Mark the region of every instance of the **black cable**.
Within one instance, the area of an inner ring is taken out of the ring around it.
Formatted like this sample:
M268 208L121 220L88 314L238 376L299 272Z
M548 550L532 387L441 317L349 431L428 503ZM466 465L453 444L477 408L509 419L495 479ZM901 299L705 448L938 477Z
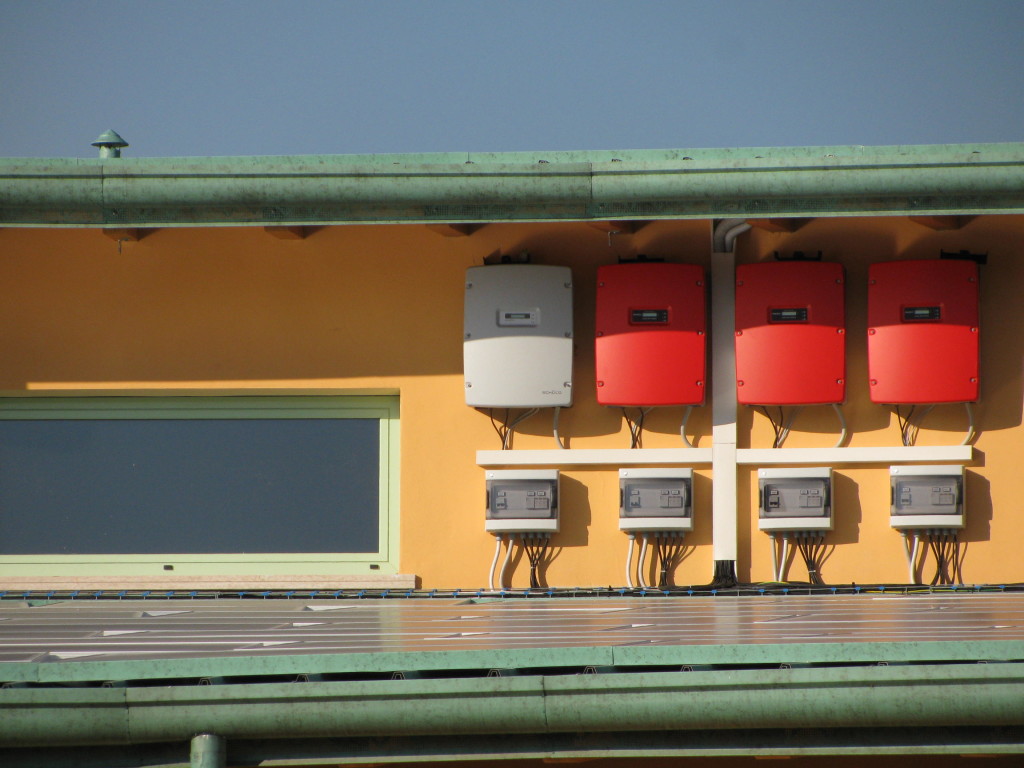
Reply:
M505 408L505 414L500 427L494 416L494 409L489 407L488 412L492 426L495 430L498 436L502 446L504 449L508 427L508 423L511 409Z
M89 591L69 590L19 590L15 592L0 591L0 604L30 600L67 600L71 602L122 601L126 599L160 603L205 600L238 601L310 600L399 600L406 599L441 600L486 595L489 589L373 589L352 588L335 590L270 590L248 591L213 590L163 591L156 593L118 589ZM646 592L644 597L720 597L725 599L742 596L865 595L869 594L910 595L1024 594L1024 582L994 583L967 585L934 586L900 583L838 584L822 586L792 583L781 584L769 583L734 583L728 587L711 584L667 587ZM571 587L544 588L540 591L520 589L505 589L502 594L502 599L599 598L611 599L636 597L636 590L610 587Z
M736 564L734 560L716 560L714 568L713 579L708 588L713 589L732 588L738 585L735 568Z
M522 546L528 558L530 565L530 584L531 588L538 588L544 586L541 582L539 571L548 547L549 539L546 535L540 534L525 534L522 539Z
M929 585L944 586L958 584L963 584L961 570L961 548L956 531L939 531L937 532L921 532L918 537L923 539L935 560L935 571Z
M784 408L783 406L778 406L778 418L776 419L769 410L768 406L755 406L755 411L760 407L760 411L768 420L774 433L773 448L781 448L788 433Z
M810 583L817 586L825 585L826 583L821 575L821 571L825 550L824 535L806 533L796 536L797 547L807 568Z
M674 586L672 577L675 570L683 560L685 552L684 536L670 532L656 538L656 545L655 552L660 564L659 572L658 587L662 588Z
M668 582L668 572L671 565L671 559L672 555L669 549L670 546L667 535L659 535L655 537L655 556L659 565L658 586L663 587L667 586Z
M538 412L539 408L526 409L519 415L514 418L511 417L511 408L505 408L504 416L499 426L494 415L493 409L488 409L488 414L491 420L491 423L501 441L502 446L502 450L510 449L512 445L511 441L514 434L516 426L530 418Z
M761 409L758 411L763 414L768 420L774 432L773 446L777 443L779 435L779 428L769 411L767 406L755 406L755 410Z
M623 416L629 428L631 439L630 449L642 448L642 436L644 419L649 409L640 408L637 418L635 420L630 417L626 407L622 407Z
M948 575L945 571L945 566L941 549L934 536L927 534L926 541L935 561L935 573L930 582L931 585L940 584L944 585L948 583Z
M895 410L901 433L902 444L906 446L911 446L915 444L920 426L920 424L914 424L913 419L917 408L912 404L904 417L901 411L899 405L895 405ZM919 420L923 420L932 409L932 405L920 411L920 416Z

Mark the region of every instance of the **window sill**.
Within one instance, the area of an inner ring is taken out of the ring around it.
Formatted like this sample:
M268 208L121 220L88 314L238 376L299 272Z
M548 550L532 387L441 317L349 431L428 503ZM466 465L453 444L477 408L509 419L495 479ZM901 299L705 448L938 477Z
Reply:
M67 590L137 591L142 590L212 590L237 591L270 590L404 589L415 589L417 579L414 574L314 575L264 576L164 576L0 577L0 592Z

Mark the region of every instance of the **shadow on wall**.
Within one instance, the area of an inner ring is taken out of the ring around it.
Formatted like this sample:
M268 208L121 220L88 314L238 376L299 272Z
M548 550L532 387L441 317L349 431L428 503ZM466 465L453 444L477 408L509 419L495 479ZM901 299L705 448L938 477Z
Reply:
M649 223L635 233L614 236L583 223L487 225L468 237L444 238L420 226L327 227L300 241L278 240L255 228L160 229L122 247L96 230L9 232L0 281L16 287L0 307L0 349L5 361L5 389L48 382L240 381L460 374L462 369L462 311L465 269L492 253L532 252L535 263L567 265L574 270L576 394L567 434L583 437L619 433L623 414L596 404L593 351L596 267L639 254L707 265L710 231L706 220ZM977 411L982 431L1019 426L1024 398L1024 320L1018 294L1024 278L1021 217L982 216L958 230L935 232L900 219L814 220L792 233L750 232L739 244L740 262L770 259L773 252L824 251L824 258L845 264L847 272L847 416L852 433L891 429L895 418L890 407L871 404L868 393L866 353L866 282L869 263L900 258L936 258L940 251L988 253L990 263L982 269L982 398ZM964 433L966 421L962 408L941 406L927 416L921 442L951 442L947 434L933 440L927 432ZM822 407L799 415L796 431L829 434L836 430L834 415ZM677 428L676 408L654 413L645 428L666 436ZM707 435L705 412L694 411L694 434ZM741 411L741 428L749 429L754 417ZM524 427L546 432L533 420Z
M589 542L589 530L592 520L592 513L588 487L581 482L562 473L560 477L559 487L560 499L560 532L553 537L559 547L586 547Z
M505 573L506 584L517 583L519 588L528 584L532 586L552 586L547 574L550 568L562 555L566 547L586 547L589 542L589 529L592 517L587 486L579 481L562 474L559 481L559 531L551 536L545 547L540 540L531 540L528 534L524 536L516 535L516 543L509 560Z
M965 476L965 487L964 491L965 505L965 528L959 532L959 540L966 542L991 540L991 522L993 518L993 506L991 494L991 484L989 479L973 471L966 471ZM980 466L984 466L984 454L976 451L976 463Z
M121 249L97 231L53 233L54 242L12 253L0 267L0 281L19 288L0 309L4 327L0 339L10 382L225 381L449 374L461 372L463 270L473 261L466 244L439 237L422 228L353 227L324 229L306 240L284 241L270 237L258 229L160 230Z
M859 528L862 520L863 514L858 485L853 479L838 472L833 471L833 530L827 534L828 544L856 544L859 540Z

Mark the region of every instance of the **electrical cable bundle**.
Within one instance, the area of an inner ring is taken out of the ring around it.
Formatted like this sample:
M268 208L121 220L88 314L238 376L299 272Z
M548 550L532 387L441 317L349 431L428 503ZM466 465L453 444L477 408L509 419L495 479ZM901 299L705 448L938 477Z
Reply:
M904 416L901 411L899 405L895 405L895 411L901 433L902 443L905 447L915 445L921 423L934 406L930 405L922 409L917 415L918 416L916 424L913 419L915 415L916 406L912 405Z
M623 416L629 428L631 439L630 449L642 448L642 437L643 425L645 417L653 408L640 408L637 418L635 420L631 418L626 408L622 407Z
M928 531L920 535L931 551L936 563L935 574L930 583L932 585L940 585L963 584L961 569L961 556L960 545L955 531L947 530Z
M804 407L796 406L787 418L782 406L778 406L778 417L773 416L768 406L753 406L754 410L758 410L770 421L774 434L773 448L781 448L789 434L793 423ZM836 448L842 447L846 440L848 431L846 419L839 403L831 403L840 424L840 435L835 444Z
M550 538L547 534L523 534L520 542L530 564L530 588L538 588L543 586L540 571L546 560Z
M900 426L903 445L910 446L915 444L920 426L924 419L935 406L929 405L923 408L917 415L916 424L913 420L916 406L912 405L904 417L897 404L895 410L899 426ZM974 410L971 402L964 403L968 419L968 430L960 445L969 445L976 435L976 426Z
M759 408L761 413L768 419L772 427L774 434L773 448L780 448L783 444L788 436L792 423L803 408L796 406L787 419L782 406L778 406L778 418L773 417L767 406L755 406L755 410Z
M713 578L711 584L707 586L713 589L728 588L732 588L738 585L735 568L735 561L731 560L716 560L714 568Z
M683 533L667 532L655 535L654 561L659 567L658 587L662 588L675 585L671 581L675 570L686 556Z
M810 584L822 585L826 583L820 574L826 555L826 547L824 541L824 535L810 532L803 532L795 536L797 547L807 567Z
M511 409L506 408L503 418L499 424L494 415L494 409L488 409L488 413L492 425L502 442L502 450L507 450L511 448L512 444L512 437L517 426L534 415L539 412L539 408L528 409L517 417L511 418Z

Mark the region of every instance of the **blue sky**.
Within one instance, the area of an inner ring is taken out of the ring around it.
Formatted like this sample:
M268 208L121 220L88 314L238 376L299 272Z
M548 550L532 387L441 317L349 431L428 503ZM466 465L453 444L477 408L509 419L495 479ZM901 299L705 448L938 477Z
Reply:
M1024 3L1020 0L685 0L581 1L485 0L270 2L266 0L153 0L0 0L0 156L93 157L92 139L111 127L132 143L125 156L240 155L961 143L1024 140Z

